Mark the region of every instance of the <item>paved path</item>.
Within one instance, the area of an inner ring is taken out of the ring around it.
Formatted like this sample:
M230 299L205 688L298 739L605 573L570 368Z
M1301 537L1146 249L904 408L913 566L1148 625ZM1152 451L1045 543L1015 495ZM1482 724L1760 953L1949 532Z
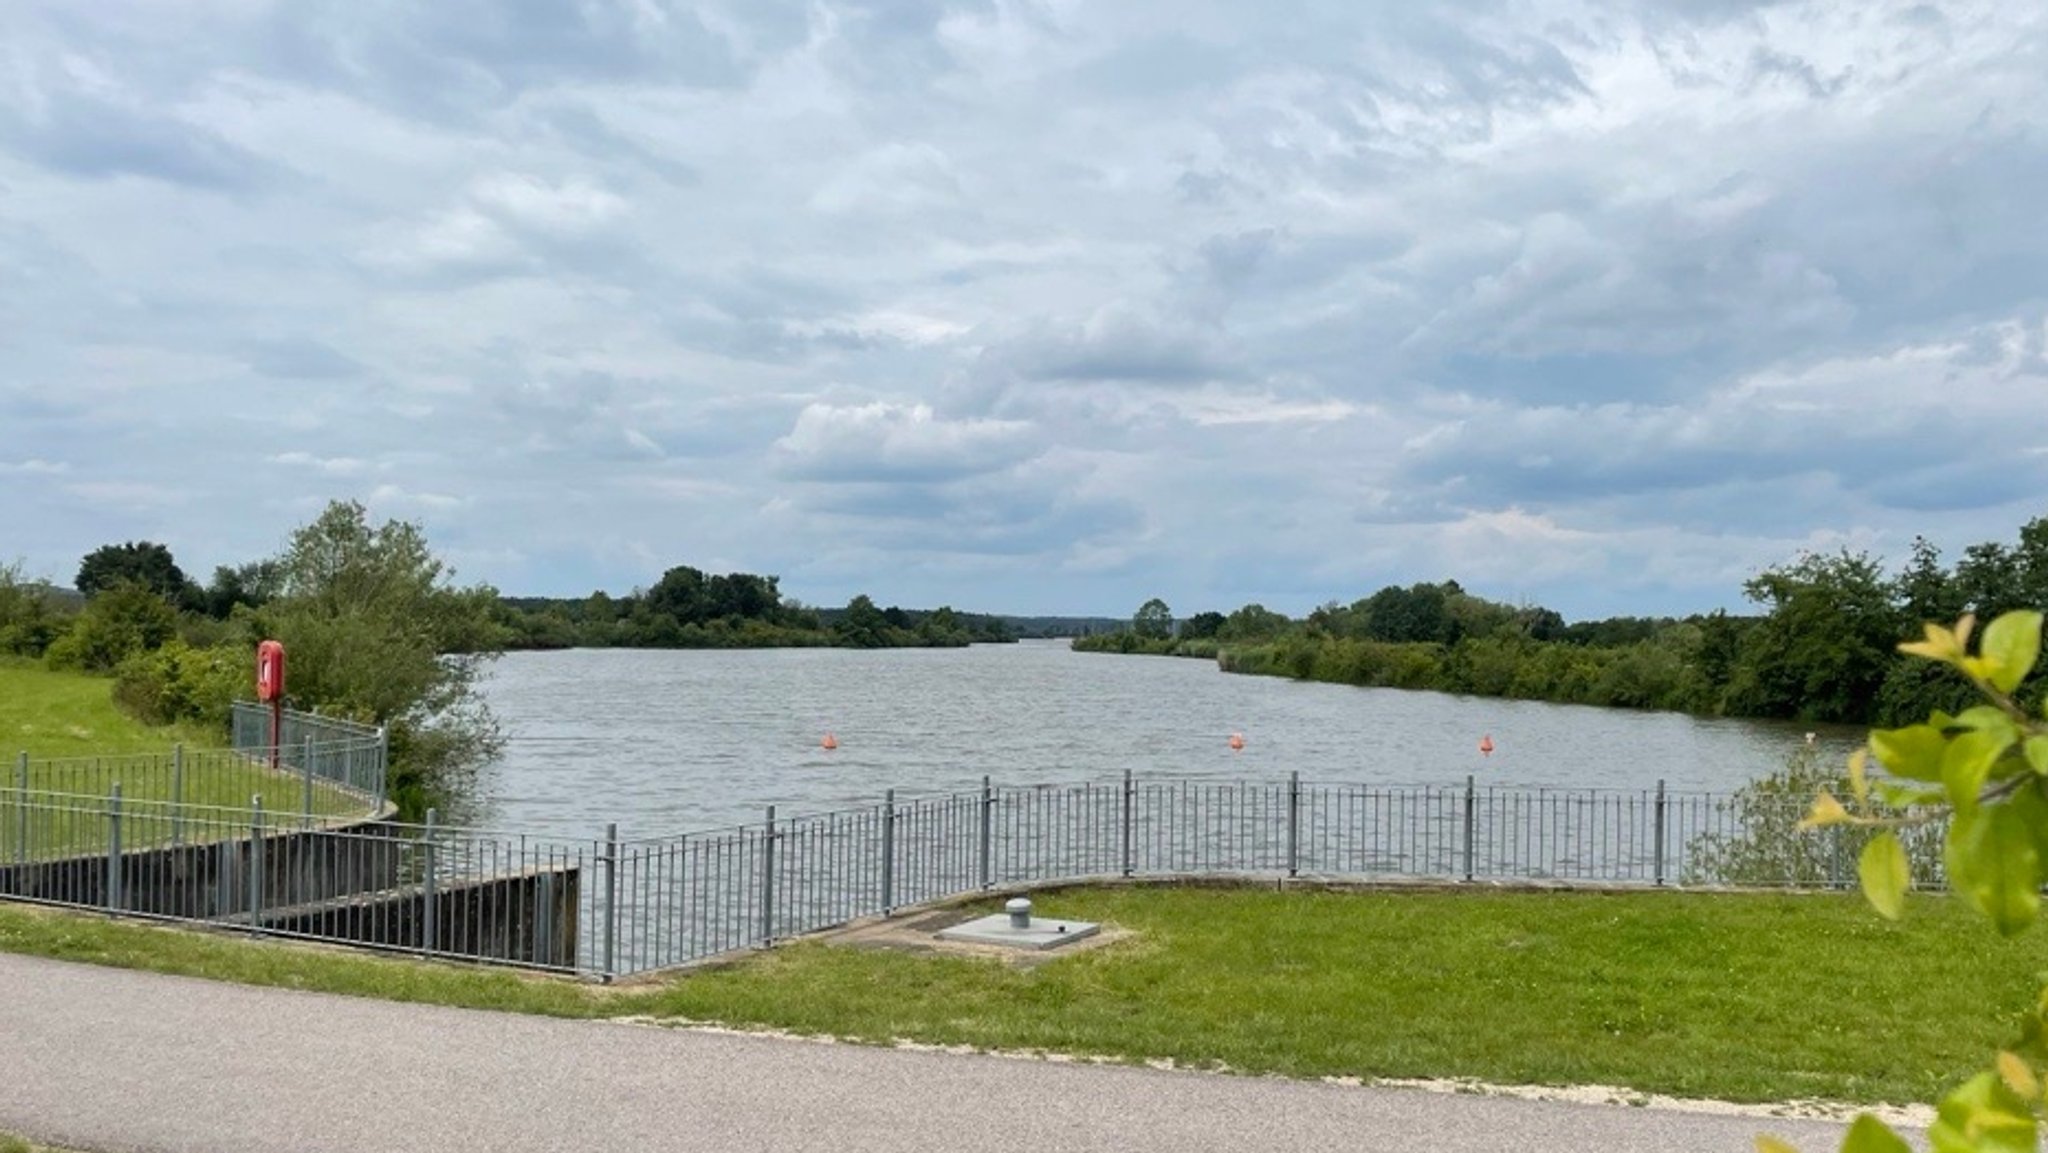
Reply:
M1148 1151L1311 1149L1483 1151L1749 1151L1753 1134L1767 1128L1816 1151L1836 1148L1838 1126L1746 1118L942 1054L495 1014L247 987L0 955L0 1130L100 1151L405 1151L862 1150Z

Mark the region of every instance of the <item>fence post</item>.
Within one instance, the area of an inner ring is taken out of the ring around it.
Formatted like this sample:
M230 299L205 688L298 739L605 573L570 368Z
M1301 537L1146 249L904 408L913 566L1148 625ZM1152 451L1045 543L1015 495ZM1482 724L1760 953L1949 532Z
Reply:
M1476 785L1474 776L1468 773L1463 802L1462 839L1463 877L1467 883L1474 881L1475 838L1476 828Z
M979 828L979 862L978 873L979 887L983 890L989 889L992 883L991 870L992 843L991 832L992 811L994 802L990 777L985 775L982 781Z
M1828 862L1829 879L1828 884L1829 889L1839 889L1843 887L1842 869L1842 860L1841 825L1837 824L1828 827L1829 839ZM1797 884L1798 878L1788 878L1788 883Z
M247 901L249 921L252 932L260 934L264 881L264 826L261 794L254 794L251 799L251 832L249 862L249 879L247 887Z
M315 739L310 735L303 741L303 759L302 763L303 791L302 828L309 828L312 823L314 811L315 776L314 757Z
M1654 864L1653 877L1655 886L1665 885L1667 796L1665 781L1661 778L1657 781L1654 805L1654 825L1653 844Z
M184 752L182 743L176 743L173 749L172 760L171 809L171 841L174 846L182 845L183 823L182 805L183 801Z
M769 805L766 812L766 831L763 844L762 907L761 914L761 943L764 948L774 940L775 855L776 835L776 806Z
M111 789L107 804L108 834L106 885L106 906L109 911L118 911L122 904L121 882L122 824L122 787L119 781L111 783Z
M17 779L18 800L15 860L17 864L26 863L29 825L29 753L24 750L19 753Z
M883 915L888 916L893 913L894 901L894 851L896 813L895 790L891 788L885 791L884 807L882 816L881 877L881 902Z
M1134 875L1134 811L1135 793L1132 769L1127 768L1124 772L1120 807L1121 837L1121 872L1124 877L1128 878Z
M602 946L602 977L608 984L615 975L615 954L618 925L618 879L617 874L618 836L616 823L609 823L606 828L603 862L606 906Z
M380 814L384 808L389 766L389 753L388 728L380 725L377 731L378 748L373 782L375 808Z
M431 954L437 949L439 936L439 919L437 887L437 854L436 829L438 814L437 808L429 807L425 815L423 830L424 868L421 949L424 954Z
M1299 813L1300 791L1298 769L1290 772L1288 789L1287 840L1287 870L1289 878L1298 875L1299 826Z

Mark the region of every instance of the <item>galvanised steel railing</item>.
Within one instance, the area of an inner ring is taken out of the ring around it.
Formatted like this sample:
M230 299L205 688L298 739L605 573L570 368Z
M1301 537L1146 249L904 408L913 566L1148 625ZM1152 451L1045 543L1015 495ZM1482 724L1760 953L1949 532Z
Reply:
M287 710L283 718L283 744L270 744L270 712L237 703L233 713L235 746L228 749L188 749L181 745L163 753L37 759L22 751L0 784L0 863L20 863L38 856L59 857L98 849L105 835L95 820L56 820L53 814L71 802L34 805L37 798L87 798L96 804L125 795L129 807L160 803L172 810L265 807L279 820L289 816L305 824L371 817L383 811L388 745L382 729ZM182 821L168 820L145 835L130 833L129 847L179 843L184 834ZM53 833L57 827L79 829L72 840ZM32 835L27 825L39 815L46 824Z
M536 967L607 978L681 965L920 904L1002 886L1058 884L1093 878L1233 875L1341 879L1408 878L1455 882L1545 881L1640 886L1727 884L1820 888L1853 886L1863 829L1795 830L1807 799L1667 790L1556 789L1463 785L1392 786L1283 780L1224 782L1125 777L1102 783L998 787L907 798L890 791L875 805L784 819L771 807L759 823L663 837L621 838L614 824L599 838L578 839L452 827L381 820L346 827L297 825L257 809L214 809L83 796L0 797L32 816L25 826L92 852L60 861L30 844L25 866L0 863L0 895L153 916L222 922L265 933ZM1939 886L1939 827L1910 830L1916 883Z

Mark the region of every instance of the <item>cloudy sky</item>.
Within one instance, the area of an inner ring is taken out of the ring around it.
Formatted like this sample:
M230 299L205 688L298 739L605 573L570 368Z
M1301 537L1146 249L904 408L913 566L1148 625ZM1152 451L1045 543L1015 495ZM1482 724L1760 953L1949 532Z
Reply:
M1183 613L1259 601L1293 613L1390 584L1455 577L1478 593L1588 616L1737 606L1744 577L1807 549L1866 548L1897 559L1917 532L1955 552L2048 512L2048 14L2032 0L1216 2L613 0L137 3L14 0L0 7L0 558L68 582L82 553L109 540L159 539L194 573L267 554L334 497L423 524L463 577L534 595L630 590L673 564L774 573L801 600L1124 614L1155 593Z

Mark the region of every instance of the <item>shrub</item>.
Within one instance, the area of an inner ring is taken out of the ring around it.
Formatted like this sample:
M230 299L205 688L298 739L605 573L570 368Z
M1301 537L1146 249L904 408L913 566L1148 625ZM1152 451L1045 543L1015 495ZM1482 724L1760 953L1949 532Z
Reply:
M1846 793L1849 781L1838 760L1830 760L1813 744L1798 747L1787 759L1784 769L1747 784L1735 793L1730 806L1740 832L1700 834L1691 841L1684 881L1689 884L1725 884L1751 886L1846 887L1855 881L1859 856L1866 844L1882 832L1881 828L1835 825L1824 828L1799 828L1817 793ZM1943 825L1931 824L1903 830L1912 879L1920 886L1941 886Z
M197 650L177 639L153 651L132 654L117 667L113 693L116 703L146 723L157 724L191 721L226 731L234 698L247 693L250 671L250 655L239 645L227 645Z

